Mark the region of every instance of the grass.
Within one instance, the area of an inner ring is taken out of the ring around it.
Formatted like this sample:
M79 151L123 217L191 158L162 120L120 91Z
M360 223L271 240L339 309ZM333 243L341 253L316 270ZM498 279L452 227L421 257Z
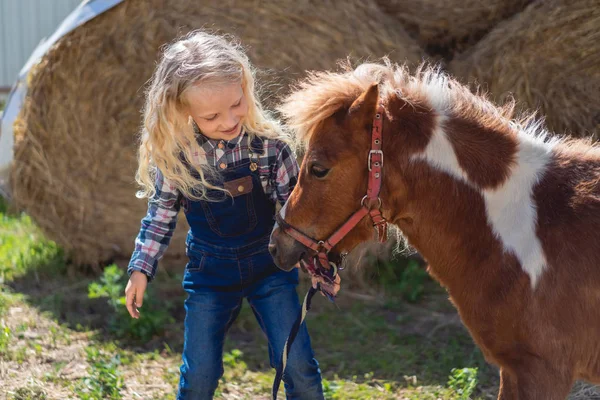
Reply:
M174 399L178 380L183 335L182 330L184 293L181 288L181 271L164 265L145 297L143 318L138 321L130 319L123 305L123 289L127 279L124 272L125 260L106 267L101 276L87 275L68 276L64 255L56 244L46 238L25 214L10 214L0 202L0 374L8 399ZM318 295L307 318L313 346L323 374L326 399L494 399L498 385L497 371L486 363L459 320L444 291L426 275L417 263L401 261L373 266L372 284L380 290L375 293L356 293L343 289L335 306ZM225 341L224 372L216 395L216 399L268 399L274 375L268 360L268 344L246 303ZM304 281L298 289L301 297L309 287Z
M154 289L154 285L149 285L144 296L148 299L144 304L144 313L143 318L131 319L125 305L125 297L123 296L126 284L126 272L114 264L105 268L99 282L91 282L88 287L88 298L92 299L101 298L106 298L111 311L107 324L108 331L117 338L142 342L148 342L155 336L164 334L164 328L175 322L170 311L173 306L171 301L166 301L157 296Z
M45 400L48 398L46 394L41 387L22 387L17 389L13 394L13 400Z
M7 212L7 208L4 203L0 203L0 283L13 280L24 275L29 271L35 274L36 268L43 265L47 269L51 268L58 273L64 273L65 264L61 249L53 241L47 240L26 214L20 214L12 215Z
M103 351L94 346L91 346L85 349L87 361L90 366L87 371L88 375L84 377L74 386L74 390L80 399L85 400L107 399L114 400L119 400L123 398L122 391L124 384L122 374L120 370L121 361L118 354L114 355Z

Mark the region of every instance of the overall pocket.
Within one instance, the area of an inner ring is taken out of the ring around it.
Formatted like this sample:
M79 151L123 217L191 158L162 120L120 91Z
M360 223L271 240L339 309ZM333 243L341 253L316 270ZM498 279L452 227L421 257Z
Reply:
M191 244L186 246L186 254L188 258L188 261L185 268L185 271L194 272L199 272L204 269L205 259L206 257L204 253L193 248L195 247Z
M254 183L251 175L230 181L224 183L224 187L231 193L232 197L228 196L222 201L218 202L214 202L202 201L201 204L209 226L212 231L221 237L233 237L243 235L252 232L255 228L257 224L257 218L253 195Z

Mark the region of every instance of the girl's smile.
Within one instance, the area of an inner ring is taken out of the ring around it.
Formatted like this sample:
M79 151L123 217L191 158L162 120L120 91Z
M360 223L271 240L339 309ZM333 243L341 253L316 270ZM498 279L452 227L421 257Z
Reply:
M232 129L224 131L221 131L222 134L227 136L236 137L239 133L240 129L240 123L238 122Z

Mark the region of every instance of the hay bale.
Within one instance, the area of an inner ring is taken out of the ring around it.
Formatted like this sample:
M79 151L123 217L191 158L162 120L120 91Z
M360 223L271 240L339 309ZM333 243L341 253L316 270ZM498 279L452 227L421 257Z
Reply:
M499 22L523 10L533 0L489 0L485 1L473 0L377 0L379 5L384 12L398 20L410 35L430 54L451 59L455 51L461 51L475 43Z
M448 69L464 82L476 81L498 101L503 101L512 93L522 109L540 110L540 115L545 116L548 127L556 133L569 133L576 136L597 135L600 127L600 42L598 34L600 26L600 0L544 0L532 4L516 17L499 25L475 46L451 62Z
M135 182L137 134L141 120L140 112L143 102L143 85L151 76L160 46L189 30L204 27L236 34L249 49L249 56L257 67L274 71L268 79L280 78L281 87L310 69L333 68L338 58L389 54L396 61L419 62L423 54L417 45L369 0L340 1L338 5L304 0L289 0L274 2L252 2L240 0L183 1L167 2L160 0L127 0L60 39L29 75L29 91L21 113L15 124L15 155L10 181L12 196L17 207L27 212L49 237L65 248L75 264L96 264L118 257L129 257L133 248L133 242L146 208L146 202L135 198ZM167 255L184 254L185 219L180 217L179 226ZM271 86L267 96L272 97L278 87Z

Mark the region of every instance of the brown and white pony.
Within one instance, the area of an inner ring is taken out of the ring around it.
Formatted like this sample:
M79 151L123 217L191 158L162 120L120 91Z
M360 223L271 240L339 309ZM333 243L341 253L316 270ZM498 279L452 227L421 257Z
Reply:
M312 73L284 101L280 110L306 149L298 183L283 210L285 222L317 241L326 239L358 208L367 188L367 161L371 143L371 131L377 107L383 105L383 149L384 159L381 195L383 216L400 230L410 244L428 260L430 273L446 288L463 321L488 361L500 367L501 383L498 399L565 399L576 378L600 383L600 150L587 142L552 138L534 118L513 120L513 104L499 108L434 68L423 67L414 75L387 60L380 64L364 64L352 71ZM275 226L269 247L279 268L289 270L311 250ZM372 238L374 228L367 216L330 251L333 255L352 250L358 243Z

